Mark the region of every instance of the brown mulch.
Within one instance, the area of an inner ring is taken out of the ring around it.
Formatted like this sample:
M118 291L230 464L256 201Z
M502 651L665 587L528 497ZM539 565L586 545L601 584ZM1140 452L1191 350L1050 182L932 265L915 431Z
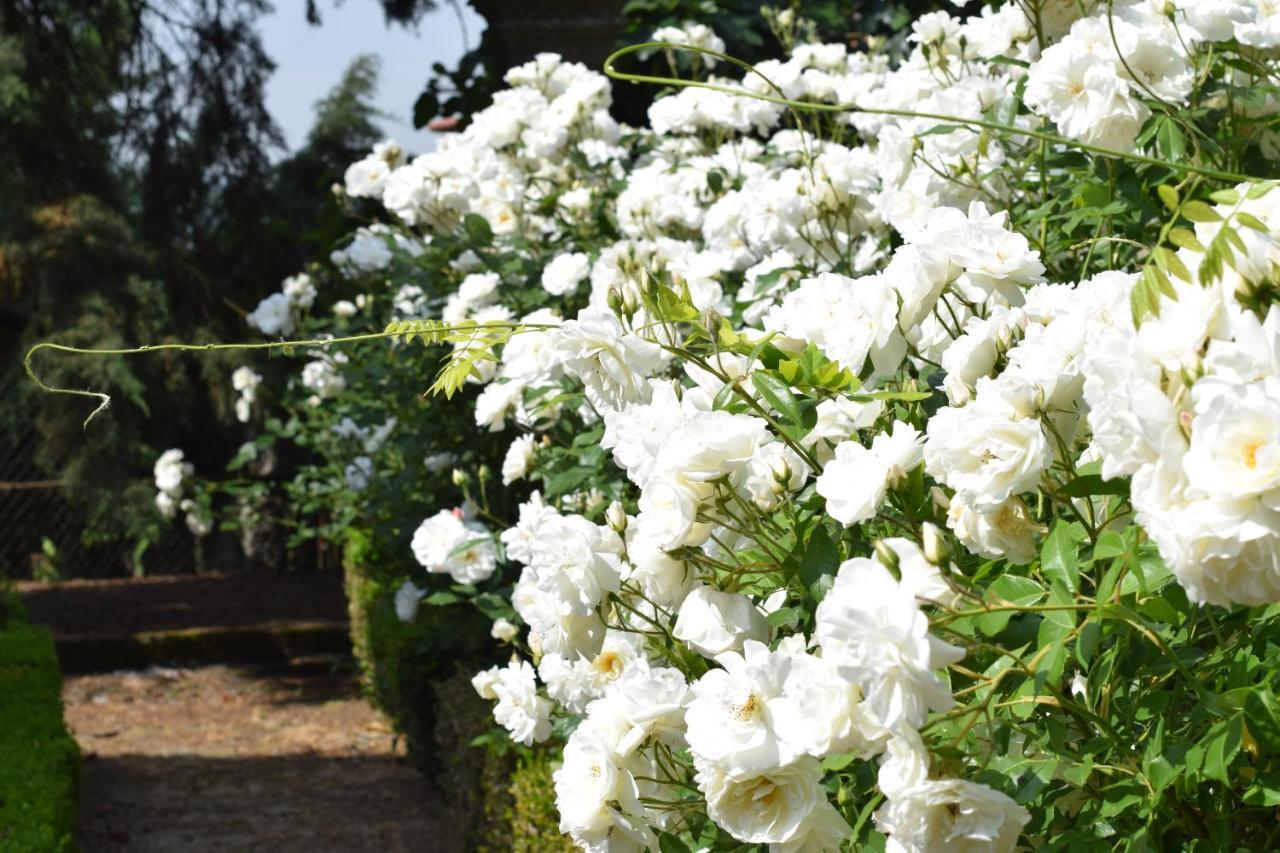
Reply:
M272 853L438 851L462 850L440 796L407 762L385 719L360 698L355 676L311 664L272 668L215 666L189 670L164 669L69 677L64 686L65 717L85 756L79 843L84 852L158 853L267 850Z
M269 622L346 620L346 604L340 572L284 574L253 572L232 574L186 575L104 580L73 580L49 584L23 581L17 585L32 621L50 629L56 637L84 635L126 635L144 632L169 631L216 626L224 628L247 627Z

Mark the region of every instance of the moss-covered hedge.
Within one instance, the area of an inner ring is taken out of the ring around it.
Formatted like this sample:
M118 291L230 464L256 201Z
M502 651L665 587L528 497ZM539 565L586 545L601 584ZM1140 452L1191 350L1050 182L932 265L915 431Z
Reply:
M394 611L394 592L405 578L379 556L366 532L349 531L344 560L353 649L360 664L369 698L390 715L406 738L413 761L436 784L463 825L460 829L472 851L546 853L575 849L559 834L552 790L553 757L559 751L547 749L519 755L509 749L503 755L472 742L494 730L490 703L479 697L469 682L474 672L501 661L502 655L488 635L489 624L478 612L464 607L423 607L412 625L401 622Z
M53 643L48 632L29 625L16 595L0 592L0 853L41 853L74 850L73 834L78 808L80 756L76 742L69 735L63 722L60 673Z

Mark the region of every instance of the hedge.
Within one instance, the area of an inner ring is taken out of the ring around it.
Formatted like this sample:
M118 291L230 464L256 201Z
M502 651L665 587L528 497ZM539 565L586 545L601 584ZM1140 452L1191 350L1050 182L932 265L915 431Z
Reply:
M53 642L48 632L27 624L25 613L15 593L0 594L0 853L27 853L75 850L73 835L78 809L80 752L64 725L61 700L61 679Z
M487 622L471 608L423 608L411 625L400 621L394 612L393 595L403 578L373 551L368 533L354 529L347 531L344 564L353 649L358 660L368 698L389 715L406 739L412 762L437 785L454 813L460 815L468 850L525 853L558 853L575 849L559 832L557 815L551 795L552 749L537 749L518 754L475 745L475 741L493 730L491 704L478 696L470 682L473 673L499 661L487 639Z

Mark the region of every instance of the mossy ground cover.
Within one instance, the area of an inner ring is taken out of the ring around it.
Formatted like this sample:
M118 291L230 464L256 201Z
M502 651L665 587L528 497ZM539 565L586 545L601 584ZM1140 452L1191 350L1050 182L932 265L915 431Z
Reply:
M63 720L60 673L52 639L47 631L29 625L17 597L9 593L0 598L0 853L34 853L75 850L72 835L77 814L80 761L79 747L67 732Z

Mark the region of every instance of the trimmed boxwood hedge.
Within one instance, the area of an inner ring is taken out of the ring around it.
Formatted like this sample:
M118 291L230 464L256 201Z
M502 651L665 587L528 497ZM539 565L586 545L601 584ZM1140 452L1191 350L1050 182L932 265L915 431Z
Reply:
M53 643L48 631L29 625L16 593L0 593L0 853L58 853L75 850L73 835L78 809L80 755L78 746L65 729L61 699L61 679Z

